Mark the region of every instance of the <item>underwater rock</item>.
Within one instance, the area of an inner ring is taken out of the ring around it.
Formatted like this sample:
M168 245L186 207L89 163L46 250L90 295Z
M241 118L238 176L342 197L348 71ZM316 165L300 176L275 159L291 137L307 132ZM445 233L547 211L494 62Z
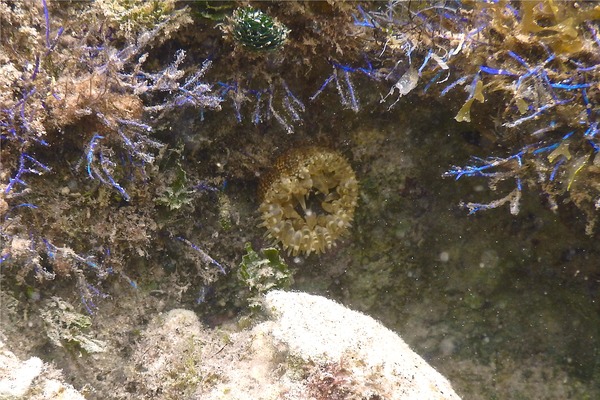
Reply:
M312 397L318 398L437 399L460 399L446 379L409 348L399 336L368 316L352 310L324 297L295 292L272 291L265 297L265 308L270 314L272 321L268 330L278 348L285 348L289 358L294 356L313 366L305 380Z
M204 330L196 314L189 310L176 309L154 318L146 331L142 334L142 338L132 358L132 364L129 369L129 385L135 388L132 398L175 398L179 396L186 398L191 395L202 378L202 374L199 364L206 358L204 354L206 341L212 341L210 332ZM156 393L162 393L164 397L156 397Z
M59 373L50 366L37 357L32 357L25 361L21 361L10 351L6 347L2 340L0 340L0 399L55 400L82 400L85 398L70 385L63 382Z
M186 310L173 310L155 320L144 334L133 357L134 367L128 383L137 389L135 395L140 396L160 393L160 398L173 398L178 395L192 398L240 400L251 399L399 399L460 399L447 380L410 349L400 337L371 318L323 297L296 292L270 291L264 299L267 320L253 327L237 331L224 327L209 329L202 326L193 312Z

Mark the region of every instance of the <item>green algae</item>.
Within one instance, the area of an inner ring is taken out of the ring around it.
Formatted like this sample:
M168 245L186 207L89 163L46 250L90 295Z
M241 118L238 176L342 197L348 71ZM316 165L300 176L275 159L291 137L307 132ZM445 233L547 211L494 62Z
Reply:
M253 250L250 243L245 244L246 253L243 257L238 269L238 276L245 286L250 290L251 296L249 300L250 307L255 308L260 307L260 296L273 289L286 289L290 287L293 282L292 275L285 261L280 254L278 249L270 247L261 249L260 254Z

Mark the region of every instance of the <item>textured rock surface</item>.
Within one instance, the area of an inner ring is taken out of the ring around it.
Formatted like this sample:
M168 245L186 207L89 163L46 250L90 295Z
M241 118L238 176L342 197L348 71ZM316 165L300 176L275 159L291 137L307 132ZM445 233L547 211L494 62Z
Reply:
M59 373L50 366L37 357L32 357L25 361L22 361L11 352L6 346L2 340L0 340L0 399L56 400L60 399L65 400L84 400L83 396L68 384L64 383Z
M129 380L145 398L172 398L183 396L206 399L376 399L459 399L449 382L408 347L401 338L366 315L353 311L323 297L293 292L271 291L263 301L269 319L251 328L236 332L221 330L209 330L202 327L193 313L186 310L173 310L154 321L145 333L133 358L135 365Z
M390 399L459 399L448 381L411 350L399 336L381 325L369 316L350 310L339 304L320 296L316 296L300 293L273 291L266 296L265 304L273 320L270 331L275 342L286 346L289 354L320 366L325 365L343 366L346 381L352 382L357 395L371 394ZM360 393L360 388L366 388L365 393Z

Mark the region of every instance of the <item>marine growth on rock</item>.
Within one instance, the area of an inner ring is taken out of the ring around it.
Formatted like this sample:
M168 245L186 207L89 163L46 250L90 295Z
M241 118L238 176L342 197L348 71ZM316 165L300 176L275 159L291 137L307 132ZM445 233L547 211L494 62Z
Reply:
M247 48L258 51L264 51L273 50L283 45L290 30L274 18L260 10L249 7L235 9L231 20L232 28L232 33L235 40Z
M337 152L323 148L310 146L291 150L281 156L276 162L272 171L262 179L259 190L262 202L259 208L262 222L258 225L267 229L266 236L281 244L288 253L295 256L299 254L323 253L334 245L336 240L346 233L351 225L358 197L358 183L354 172L345 158Z

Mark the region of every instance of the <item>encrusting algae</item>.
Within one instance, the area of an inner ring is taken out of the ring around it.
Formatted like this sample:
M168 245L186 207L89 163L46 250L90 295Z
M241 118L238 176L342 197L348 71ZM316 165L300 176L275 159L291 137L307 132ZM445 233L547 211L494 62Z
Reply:
M278 158L271 172L262 179L259 189L259 194L262 202L259 208L263 222L258 225L267 228L266 236L282 244L287 253L295 256L299 254L323 253L334 245L336 240L346 233L351 225L358 196L358 182L354 172L345 158L337 152L324 148L311 146L291 150Z

